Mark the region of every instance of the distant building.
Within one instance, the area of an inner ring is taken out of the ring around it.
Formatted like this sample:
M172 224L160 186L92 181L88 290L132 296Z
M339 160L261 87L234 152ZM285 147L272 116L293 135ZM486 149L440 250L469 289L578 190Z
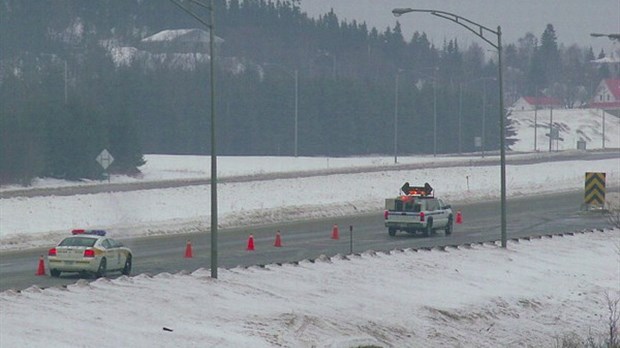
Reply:
M589 61L594 65L598 67L606 66L610 74L610 78L616 79L620 78L620 49L617 49L614 53L613 49L608 56L593 60Z
M593 97L590 102L590 107L608 110L620 109L620 79L606 79L601 81L596 89L595 93Z
M525 96L518 99L512 106L513 110L520 111L528 111L538 109L556 109L563 108L562 103L558 99L550 97L537 97Z

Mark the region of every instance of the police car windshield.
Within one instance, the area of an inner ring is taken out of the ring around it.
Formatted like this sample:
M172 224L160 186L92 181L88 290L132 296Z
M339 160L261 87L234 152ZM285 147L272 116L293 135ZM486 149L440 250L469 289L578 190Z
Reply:
M68 237L63 240L59 245L60 246L64 246L85 247L91 247L95 245L96 239L94 238L88 238L72 237Z

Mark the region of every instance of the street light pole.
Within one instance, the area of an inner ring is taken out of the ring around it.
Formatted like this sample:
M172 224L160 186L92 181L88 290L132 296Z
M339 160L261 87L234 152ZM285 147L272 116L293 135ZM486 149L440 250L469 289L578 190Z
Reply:
M500 25L494 30L479 24L468 19L449 12L429 9L397 8L391 11L396 16L412 12L421 12L430 14L453 22L462 26L486 42L498 51L499 98L500 122L499 121L500 135L500 158L501 176L500 180L501 202L501 246L505 249L507 245L506 224L506 180L505 157L505 120L503 96L502 49L501 37L502 35ZM497 43L495 43L485 36L485 34L491 34L495 35L497 39Z
M67 83L68 85L68 67L67 60L65 59L59 58L62 59L64 63L64 104L67 105L68 97L68 88ZM58 57L54 54L47 53L43 53L40 55L49 56L53 59L51 59L52 63Z
M549 135L549 152L552 152L552 142L554 135L553 129L554 131L553 122L553 106L550 107L550 111L549 130L550 128Z
M295 109L294 140L294 156L298 158L298 70L296 69L294 73L295 85Z
M215 95L215 73L214 64L215 56L214 43L215 37L214 33L215 29L215 10L213 0L210 0L210 24L209 28L210 36L210 78L211 86L210 90L211 104L211 274L212 278L217 278L218 258L218 251L217 247L218 241L218 234L217 187L217 163L216 140L216 129L215 104L216 100Z
M68 77L67 66L67 62L68 61L64 60L64 102L66 106L67 104L68 96L67 81Z
M217 278L218 262L218 250L217 246L218 240L218 229L217 194L217 163L216 140L216 109L215 104L216 100L215 95L215 70L214 66L215 54L214 44L215 36L215 14L214 1L210 0L209 6L197 0L188 0L188 2L193 3L210 11L210 22L205 21L193 12L184 6L177 0L169 0L182 10L190 15L208 28L210 33L209 37L210 41L210 87L211 109L211 202L211 278Z
M601 109L602 115L602 145L603 151L605 148L605 110L603 109Z
M399 98L399 80L400 74L404 72L408 72L412 73L416 71L411 70L399 68L396 73L395 80L395 84L394 119L394 163L397 164L398 142L398 116L399 108L398 110Z
M458 123L458 150L459 156L462 152L461 144L462 142L462 83L459 83L459 102Z
M395 104L394 108L395 112L394 117L394 163L397 164L397 159L398 137L398 108L399 86L399 80L400 70L396 72L395 83Z
M537 152L538 152L537 147L537 113L538 107L537 102L534 107L535 108L534 113L534 151Z
M437 69L434 69L433 82L433 125L434 123L433 130L433 153L434 157L436 157L437 151L437 101L436 92L437 86L436 73Z
M437 86L437 73L438 67L428 67L419 69L420 71L433 68L433 76L423 73L419 73L426 78L429 78L433 80L433 156L436 157L437 151L437 92L436 94ZM416 72L419 70L409 70L412 72ZM400 71L404 71L401 68Z
M483 81L482 109L482 113L481 140L481 152L483 158L485 149L484 145L485 141L486 125L485 127L486 117L486 104L487 106L486 97L486 80L492 80L496 81L496 79L492 77L481 77L474 79L468 81L459 83L459 154L461 151L461 132L462 96L462 88L474 82Z
M487 80L483 79L483 86L482 107L482 125L481 144L482 156L484 159L485 151L485 130L486 108L486 81Z
M293 76L294 82L294 149L293 154L294 152L294 157L298 157L298 71L296 68L292 73L283 66L278 64L272 63L264 63L267 65L276 66L282 68Z

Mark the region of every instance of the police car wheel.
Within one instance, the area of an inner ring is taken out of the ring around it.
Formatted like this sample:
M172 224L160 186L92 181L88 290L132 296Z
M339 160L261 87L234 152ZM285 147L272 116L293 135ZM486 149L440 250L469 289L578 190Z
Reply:
M130 255L129 254L126 260L125 265L122 271L122 274L125 275L129 275L131 271L132 265L132 256Z
M100 278L105 276L107 271L107 262L105 258L104 257L101 261L97 271L95 275L96 275L97 278Z
M50 271L50 275L53 277L59 277L61 273L61 271L53 269L51 270Z
M392 228L389 228L388 231L389 236L395 236L396 232L396 229Z

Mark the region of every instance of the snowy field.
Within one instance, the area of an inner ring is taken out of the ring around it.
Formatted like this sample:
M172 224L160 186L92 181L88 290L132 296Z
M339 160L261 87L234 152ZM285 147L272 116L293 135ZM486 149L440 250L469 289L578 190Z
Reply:
M558 135L561 140L554 140L551 144L552 151L577 149L578 140L585 142L586 149L598 149L603 148L603 131L605 135L604 142L604 148L620 148L620 119L600 109L543 109L536 111L512 111L511 117L519 140L512 148L514 151L531 152L536 148L537 151L549 151L549 137L545 134L549 134L549 124L552 119L555 128L559 131ZM536 128L536 145L534 141L534 132Z
M10 290L0 293L0 347L13 347L167 347L317 347L346 348L370 345L381 347L556 347L557 340L571 333L600 340L605 337L608 314L606 298L620 298L620 229L566 236L509 242L506 250L488 244L438 250L394 250L388 254L368 251L361 254L306 260L293 264L220 270L218 279L211 279L209 270L201 269L191 273L124 276L113 280L101 279L91 283L82 280L65 288L40 289L34 286L19 293Z
M211 279L209 270L203 269L190 273L124 276L113 280L80 281L65 288L11 290L0 293L0 347L81 347L95 345L103 347L348 347L371 345L383 347L520 347L524 346L551 347L564 335L573 332L582 337L603 337L608 315L606 297L620 298L620 229L575 234L571 236L510 241L506 250L487 244L437 250L394 250L388 254L368 251L358 255L322 257L293 264L220 270L218 280ZM399 163L460 162L458 167L398 170L222 184L218 185L220 222L223 227L381 211L384 198L395 195L404 181L433 184L437 195L455 203L499 198L499 165L475 167L468 164L473 157L400 157ZM104 228L117 238L206 230L210 223L210 185L165 189L55 197L12 198L0 199L0 251L52 245L73 228ZM620 187L620 164L618 159L590 161L567 161L507 166L507 188L509 197L583 189L585 172L606 172L608 187ZM386 166L394 162L392 156L358 158L277 158L219 157L219 177L276 172L322 170L333 168ZM111 177L113 182L209 178L209 157L148 155L142 178ZM598 149L595 130L579 117L567 118L566 127L589 136L588 149ZM617 118L607 117L606 147L619 149L620 139ZM519 128L520 144L534 144L529 127ZM34 187L74 185L42 178ZM18 189L14 187L2 187L3 192Z

